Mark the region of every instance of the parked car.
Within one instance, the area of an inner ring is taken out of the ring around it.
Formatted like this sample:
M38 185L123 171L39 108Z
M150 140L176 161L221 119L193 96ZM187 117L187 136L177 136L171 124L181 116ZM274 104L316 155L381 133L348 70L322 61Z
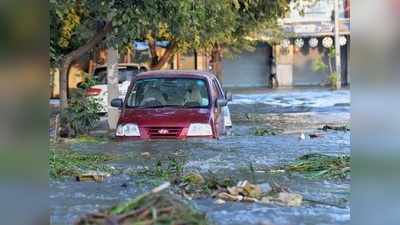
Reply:
M191 71L164 70L162 71L152 71L141 73L134 77L128 90L126 95L125 100L118 98L112 100L111 105L120 108L121 111L116 132L117 138L121 140L128 139L185 139L189 137L196 137L217 138L226 133L228 128L232 125L229 112L228 103L231 99L231 93L224 93L220 84L216 77L212 74L207 72Z
M107 65L101 65L103 66L96 67L93 73L93 78L96 84L86 90L86 95L90 98L94 98L98 99L102 107L99 113L103 113L107 112L108 103L107 76ZM131 80L135 76L139 73L145 71L149 70L148 66L144 65L130 63L128 64L118 64L118 83L120 98L125 96Z

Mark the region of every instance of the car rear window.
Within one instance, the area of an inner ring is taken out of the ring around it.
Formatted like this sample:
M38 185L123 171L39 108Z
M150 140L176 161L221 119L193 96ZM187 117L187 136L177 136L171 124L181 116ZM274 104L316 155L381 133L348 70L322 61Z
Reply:
M161 107L171 107L194 108L205 108L209 107L210 103L208 88L206 81L202 79L186 78L149 78L136 81L134 86L128 96L127 107L142 107L146 108Z

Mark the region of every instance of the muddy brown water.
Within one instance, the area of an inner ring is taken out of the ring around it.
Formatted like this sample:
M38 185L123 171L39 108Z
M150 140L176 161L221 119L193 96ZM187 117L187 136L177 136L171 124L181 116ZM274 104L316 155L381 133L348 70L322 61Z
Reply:
M248 102L243 102L244 96L239 96L243 101L231 103L231 114L235 119L231 134L218 140L206 140L198 139L183 141L110 142L102 144L77 143L66 146L74 151L91 152L105 152L122 156L120 160L111 162L112 166L122 169L124 173L111 177L102 183L86 182L77 182L72 179L50 180L51 224L72 224L79 216L132 198L158 185L158 181L147 177L135 175L135 172L154 165L157 160L166 162L170 156L184 161L184 171L212 172L226 176L232 176L238 179L250 179L249 165L252 164L257 171L267 167L286 164L307 153L320 153L333 155L350 154L350 132L332 131L324 132L317 129L327 123L340 125L349 123L349 93L339 92L319 91L310 97L301 97L305 93L295 94L282 93L285 103L295 101L299 107L289 107L275 104L273 98L280 99L278 95L254 102L254 97L250 95ZM195 208L206 213L210 220L217 224L271 224L280 225L303 224L307 225L328 224L350 224L349 196L350 192L350 180L310 180L295 174L270 174L258 172L255 177L256 183L275 182L303 195L307 201L300 207L285 207L252 203L242 203L232 202L220 205L214 203L212 198L197 199L191 202ZM277 136L254 136L254 127L263 127L280 130ZM313 105L306 102L317 102L316 98L323 96L329 99L338 99L330 95L340 95L341 102L331 100L331 104ZM322 137L318 138L299 140L300 132L311 133L322 133ZM151 158L145 159L141 155L142 152L150 152ZM256 98L263 98L260 93Z

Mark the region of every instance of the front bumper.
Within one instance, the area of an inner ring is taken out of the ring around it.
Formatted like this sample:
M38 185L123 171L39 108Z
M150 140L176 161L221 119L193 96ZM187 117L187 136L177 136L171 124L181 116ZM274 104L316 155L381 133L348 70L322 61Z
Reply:
M187 136L188 131L188 127L139 127L140 135L141 136L116 136L116 139L120 141L135 140L158 140L162 139L167 140L184 140L190 138L205 138L209 139L212 138L216 138L212 135L208 136Z

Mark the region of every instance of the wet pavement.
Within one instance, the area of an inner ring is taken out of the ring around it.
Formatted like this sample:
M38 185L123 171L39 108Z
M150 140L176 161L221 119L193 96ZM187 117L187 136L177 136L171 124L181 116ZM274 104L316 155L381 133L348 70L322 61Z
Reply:
M320 153L332 155L350 154L350 132L336 131L325 132L317 129L326 124L339 125L350 124L350 94L349 90L333 91L320 89L306 90L281 90L273 92L235 93L230 108L234 125L229 135L217 140L206 140L198 139L183 141L110 142L101 144L85 143L70 144L67 147L75 151L90 152L105 152L121 156L121 159L110 163L125 172L111 177L102 183L76 182L72 179L50 181L51 224L71 224L81 215L132 198L158 185L157 181L135 174L145 167L154 165L157 160L167 162L169 157L178 158L184 162L184 170L206 173L212 171L217 174L229 175L239 179L249 179L250 174L249 167L250 163L257 171L270 167L290 163L298 157L310 153ZM206 213L211 220L217 224L271 224L280 225L303 224L311 225L324 224L350 224L349 198L350 192L350 180L310 180L295 174L270 174L259 172L256 175L256 183L275 182L303 195L306 200L301 207L285 207L252 203L228 203L221 205L215 204L211 198L192 200L194 207ZM278 131L277 136L254 136L255 127L263 127ZM310 139L307 135L311 133L321 133L323 137ZM148 160L140 155L144 152L149 152L151 156ZM306 134L305 141L299 138L301 132Z

